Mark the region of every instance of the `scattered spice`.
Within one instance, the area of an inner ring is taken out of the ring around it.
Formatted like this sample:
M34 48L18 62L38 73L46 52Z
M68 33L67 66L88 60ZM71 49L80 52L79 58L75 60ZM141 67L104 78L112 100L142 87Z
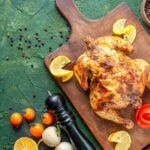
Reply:
M31 64L31 68L34 68L34 66L35 65Z
M49 51L53 50L51 49L53 48L49 47Z
M63 35L61 35L60 38L63 38Z
M70 26L67 22L67 27L71 28L70 27Z
M29 46L28 44L27 48L31 48L30 44Z
M39 38L38 42L41 43L41 40Z
M59 45L59 47L63 45L61 42Z
M69 39L69 38L68 36L66 39L66 43Z
M44 43L42 41L41 45L44 46Z
M10 112L12 109L12 107L9 107Z
M18 50L20 50L20 47L17 47Z
M59 31L60 34L62 34L62 31Z
M6 57L6 61L9 61L9 57Z
M150 21L150 0L147 0L145 4L145 11L148 18Z
M31 59L27 56L25 56L25 59Z
M19 37L19 41L22 41L23 35L20 35Z
M25 53L22 53L22 57L24 58L25 57Z
M13 38L10 38L10 42L13 43Z
M31 41L29 39L28 43L31 44Z
M45 29L43 30L46 32L49 30Z
M39 38L39 36L36 35L35 38L37 41Z
M27 28L25 26L24 30L27 31Z
M36 98L36 95L33 95L33 98Z
M19 46L16 48L19 50L23 50L23 48Z

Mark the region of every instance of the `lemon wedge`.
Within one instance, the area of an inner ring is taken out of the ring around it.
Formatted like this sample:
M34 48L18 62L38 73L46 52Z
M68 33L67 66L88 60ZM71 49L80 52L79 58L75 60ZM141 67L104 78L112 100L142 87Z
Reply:
M73 76L73 71L72 71L66 75L65 74L62 78L62 82L66 82L72 78Z
M129 134L125 131L118 131L116 132L115 132L109 135L108 140L108 141L112 142L116 142L117 143L115 147L115 150L128 150L131 144L131 138Z
M62 82L65 82L69 80L73 75L73 71L64 69L62 68L64 67L72 61L66 56L62 55L61 56L57 56L57 57L53 59L49 67L49 69L52 75L56 77L62 77Z
M116 21L113 25L113 32L114 34L121 35L122 33L122 29L124 29L127 19L126 19L122 18L124 19L120 19Z
M125 26L127 19L120 19L116 21L113 25L113 29L112 29L114 34L119 35L119 36L122 35L124 40L130 43L133 43L134 39L135 41L136 35L136 30L135 26L131 25L129 25Z
M124 39L125 40L130 43L133 43L134 39L135 41L136 35L136 29L133 25L129 25L125 27L124 32L124 37L123 35Z
M38 147L35 141L30 138L26 137L22 137L20 138L15 142L13 150L38 150Z

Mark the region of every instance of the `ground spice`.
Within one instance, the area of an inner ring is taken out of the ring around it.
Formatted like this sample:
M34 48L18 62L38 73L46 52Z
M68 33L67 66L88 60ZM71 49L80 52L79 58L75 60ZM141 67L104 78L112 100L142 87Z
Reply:
M148 18L150 21L150 0L147 0L145 4L145 11Z

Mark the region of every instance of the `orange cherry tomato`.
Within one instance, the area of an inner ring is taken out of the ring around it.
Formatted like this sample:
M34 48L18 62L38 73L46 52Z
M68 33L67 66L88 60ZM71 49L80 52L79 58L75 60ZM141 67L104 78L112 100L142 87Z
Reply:
M26 120L30 121L34 119L35 117L35 111L31 108L27 108L24 110L24 114L23 115Z
M37 123L33 124L30 128L30 134L35 137L37 138L41 137L44 130L44 128L42 124L40 123Z
M52 124L52 123L54 119L53 115L50 113L47 112L43 114L42 123L46 125L48 125Z
M16 112L12 113L10 117L10 121L13 126L19 126L22 122L22 115L20 113Z

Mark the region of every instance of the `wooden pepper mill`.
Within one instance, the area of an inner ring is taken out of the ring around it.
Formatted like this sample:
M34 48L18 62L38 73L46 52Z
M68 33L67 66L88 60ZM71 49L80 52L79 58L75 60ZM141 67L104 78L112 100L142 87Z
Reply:
M77 149L78 150L94 150L97 148L94 148L93 144L87 139L85 135L81 132L76 123L75 118L72 114L72 113L68 111L66 106L64 97L61 94L57 93L56 93L52 95L49 91L49 95L45 102L46 108L49 110L47 111L53 112L56 116L58 121L68 132Z

